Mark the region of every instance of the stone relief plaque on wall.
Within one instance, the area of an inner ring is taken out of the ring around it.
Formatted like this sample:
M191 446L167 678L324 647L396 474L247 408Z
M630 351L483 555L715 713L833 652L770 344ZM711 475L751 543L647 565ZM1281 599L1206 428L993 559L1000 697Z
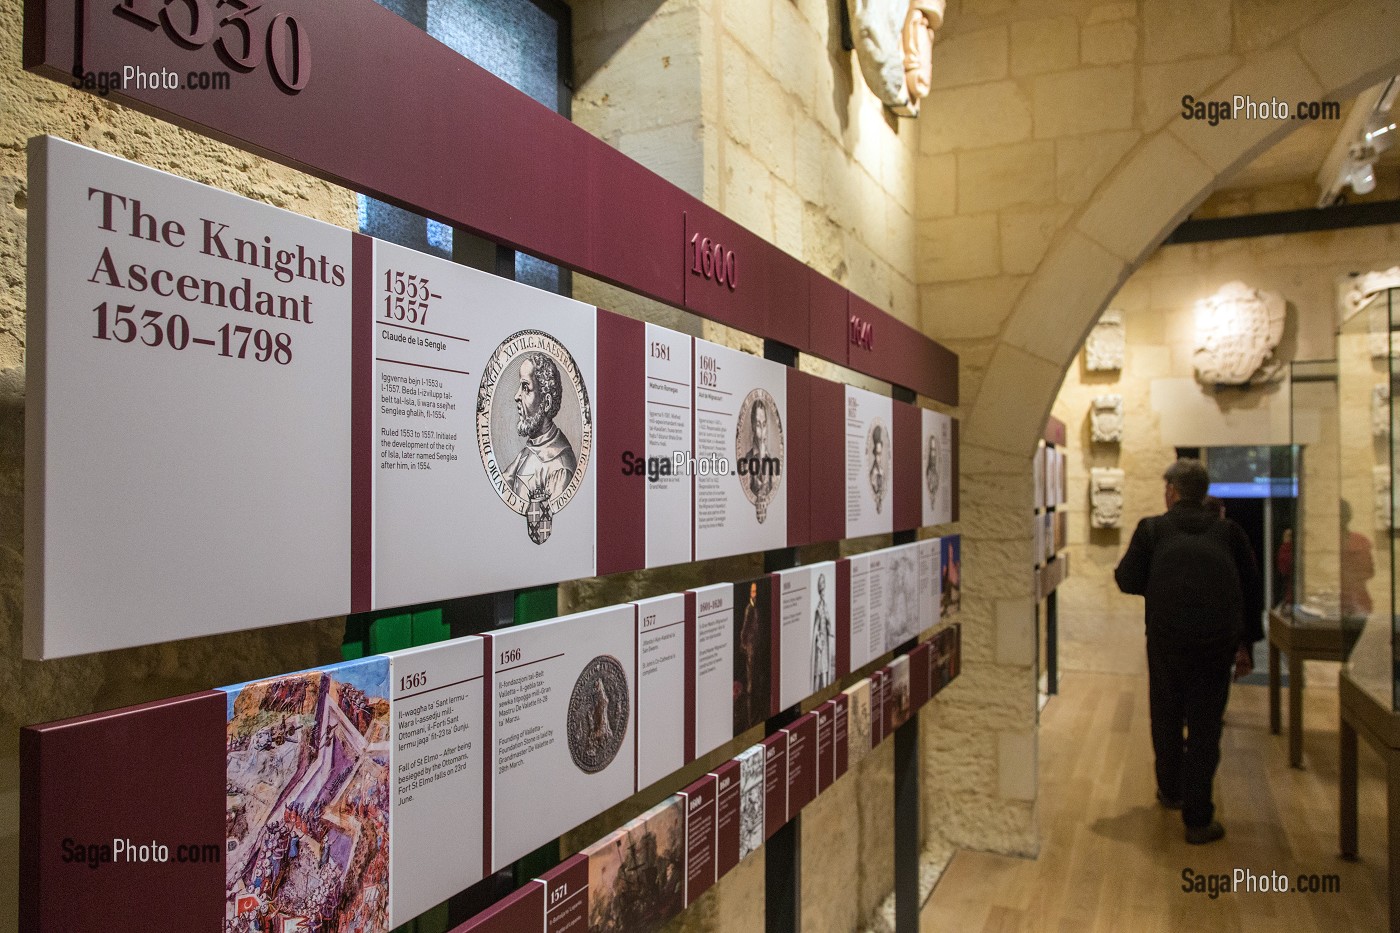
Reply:
M1123 396L1115 393L1095 397L1091 403L1090 414L1091 440L1097 443L1120 443L1123 438Z
M1383 465L1373 466L1374 509L1375 515L1375 527L1379 530L1391 530L1391 494L1392 486L1391 475L1389 466Z
M1390 422L1390 387L1388 383L1380 383L1373 386L1371 404L1371 416L1372 434L1374 438L1383 439L1389 436Z
M921 100L930 92L932 73L932 50L936 32L943 24L946 0L846 0L855 52L867 85L881 102L901 116L917 116Z
M1119 468L1091 468L1091 486L1090 493L1091 515L1091 524L1093 528L1121 528L1125 471Z
M1122 370L1125 353L1125 334L1122 312L1116 309L1108 309L1102 315L1090 332L1085 344L1085 359L1086 369L1091 372Z
M1195 341L1193 361L1198 381L1210 385L1241 385L1270 379L1278 372L1282 363L1272 357L1283 333L1286 304L1282 296L1252 288L1239 281L1224 284L1214 295L1197 302L1195 310Z
M1386 289L1400 287L1400 264L1386 270L1368 272L1353 278L1346 290L1343 299L1343 320L1360 310L1373 296Z

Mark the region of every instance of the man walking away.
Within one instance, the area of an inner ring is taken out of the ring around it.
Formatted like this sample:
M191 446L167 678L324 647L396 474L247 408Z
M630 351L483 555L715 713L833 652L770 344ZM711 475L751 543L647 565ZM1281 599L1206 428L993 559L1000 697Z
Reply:
M1114 576L1123 593L1144 595L1151 722L1159 803L1171 809L1181 808L1187 843L1206 844L1224 837L1224 828L1215 819L1210 787L1220 758L1222 718L1228 696L1232 664L1237 677L1252 671L1252 644L1262 639L1262 585L1252 550L1242 527L1203 505L1209 485L1208 472L1198 460L1182 458L1164 473L1166 514L1141 519Z

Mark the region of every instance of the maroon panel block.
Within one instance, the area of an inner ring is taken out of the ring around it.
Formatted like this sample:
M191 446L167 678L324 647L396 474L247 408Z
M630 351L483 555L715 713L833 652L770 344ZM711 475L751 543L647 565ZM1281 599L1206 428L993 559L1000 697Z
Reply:
M788 436L786 457L788 494L788 547L797 547L812 543L810 502L811 486L811 387L816 378L790 367L787 371L787 418Z
M844 366L848 364L849 331L848 327L849 293L847 289L813 270L809 270L809 336L807 345L810 352L827 360Z
M377 396L373 370L374 343L373 272L373 239L356 233L352 241L352 345L350 410L352 419L351 465L351 612L368 612L372 603L373 559L373 495L376 448L374 400Z
M911 711L916 711L928 702L932 695L929 663L931 650L929 642L922 642L909 653L910 675L910 699Z
M139 933L167 926L176 917L182 931L217 933L225 928L226 698L224 692L210 691L155 703L24 728L20 733L21 759L19 928L29 933L71 933L95 929L110 933Z
M770 605L769 616L770 622L769 645L769 716L775 715L781 708L781 582L778 574L769 574L768 579L769 599Z
M689 763L696 759L696 698L697 620L696 597L694 591L688 591L684 594L685 606L685 637L686 663L684 679L685 728L684 741L684 760Z
M597 315L597 340L598 356L596 417L597 421L597 571L599 576L641 569L646 565L646 477L644 468L632 475L634 458L645 458L645 356L646 352L645 323L600 310Z
M809 270L805 265L709 206L698 201L686 206L683 267L685 308L709 318L800 349L807 347Z
M256 153L673 304L682 302L682 280L676 268L688 195L371 0L279 0L276 11L284 28L291 19L309 47L304 55L267 56L250 71L230 70L207 38L194 48L171 37L172 28L114 12L118 4L85 4L80 38L73 2L32 3L25 66L66 83L79 59L84 70L110 72L132 63L175 71L207 70L229 73L232 86L214 93L127 87L109 98ZM247 16L257 42L272 48L273 12L266 9ZM291 31L278 26L276 49L286 48ZM281 83L275 76L277 58L283 62Z
M788 737L787 753L788 765L787 817L790 821L799 811L813 800L818 792L818 719L815 713L809 713L794 721L791 725L782 730Z
M1048 443L1063 446L1067 445L1067 428L1065 423L1052 416L1047 421L1044 432L1044 440Z
M817 707L813 712L816 718L816 793L821 795L834 781L834 748L832 738L834 707L833 701L829 701Z
M950 405L957 405L958 362L956 355L859 296L852 294L850 298L848 366Z
M849 762L849 697L843 693L838 693L832 698L833 710L832 733L833 755L833 783L847 773Z
M545 915L545 933L587 933L589 926L589 859L586 854L580 853L567 859L538 879L544 886Z
M679 792L684 806L686 833L686 872L685 903L687 907L705 893L716 882L717 798L718 781L714 775L706 775Z
M528 882L513 893L450 931L451 933L543 933L545 927L545 884L538 880Z
M765 841L786 823L787 817L788 773L787 736L781 731L760 742L764 749L765 812Z
M808 448L810 463L810 537L812 542L838 541L846 537L845 479L846 449L845 387L841 384L812 376L809 383L810 430Z
M836 561L836 676L838 680L848 675L851 670L851 612L850 608L851 568L849 559L843 558Z
M958 419L954 418L951 424L951 474L952 478L951 501L951 521L956 522L960 520L960 424Z
M894 442L893 449L893 518L895 531L906 531L919 528L923 522L922 500L923 480L921 473L922 415L920 407L894 400L892 414Z
M717 880L739 864L741 832L740 766L738 760L730 759L711 772L716 780L715 867Z

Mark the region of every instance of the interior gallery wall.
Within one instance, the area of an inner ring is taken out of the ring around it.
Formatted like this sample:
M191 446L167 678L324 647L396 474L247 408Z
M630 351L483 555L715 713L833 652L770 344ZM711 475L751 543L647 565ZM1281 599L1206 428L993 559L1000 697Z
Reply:
M1069 367L1052 412L1068 425L1069 545L1074 573L1059 591L1059 669L1142 673L1145 669L1139 598L1119 594L1112 575L1139 519L1163 511L1161 475L1179 447L1290 444L1288 363L1333 358L1338 314L1338 283L1353 273L1390 268L1400 257L1400 226L1391 225L1161 247L1123 286L1110 305L1122 311L1125 349L1121 371L1090 371L1081 352ZM1234 280L1282 296L1286 304L1284 331L1273 358L1284 364L1273 381L1242 387L1204 386L1194 374L1195 304ZM1317 410L1305 386L1295 400L1301 412L1295 428L1299 442L1326 452L1329 463L1308 464L1314 485L1304 493L1304 522L1326 529L1336 524L1336 410ZM1118 528L1091 528L1090 470L1114 467L1125 470L1122 519ZM1089 412L1094 398L1110 393L1123 396L1122 442L1106 443L1092 441ZM1335 533L1308 534L1305 561L1320 574L1314 585L1325 586L1326 567L1336 567Z

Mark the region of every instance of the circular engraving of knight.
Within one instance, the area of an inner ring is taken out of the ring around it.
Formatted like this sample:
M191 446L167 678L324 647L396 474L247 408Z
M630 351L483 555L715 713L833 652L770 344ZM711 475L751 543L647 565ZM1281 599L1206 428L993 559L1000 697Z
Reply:
M769 504L781 486L784 463L785 442L781 417L777 404L769 392L761 388L755 388L746 395L740 407L735 440L736 473L745 497L754 505L758 522L766 521Z
M572 690L567 717L567 740L573 762L581 770L590 774L602 771L612 763L623 743L629 720L629 689L625 670L617 659L609 655L600 655L588 662L579 676Z
M888 490L891 460L888 429L880 418L873 418L867 432L864 457L867 482L875 503L876 514L881 513L884 499Z
M508 337L493 351L482 377L476 408L476 431L481 460L496 493L507 506L525 518L529 540L541 545L549 538L555 515L564 509L583 485L593 445L593 423L587 386L573 356L555 337L538 330L522 330Z

